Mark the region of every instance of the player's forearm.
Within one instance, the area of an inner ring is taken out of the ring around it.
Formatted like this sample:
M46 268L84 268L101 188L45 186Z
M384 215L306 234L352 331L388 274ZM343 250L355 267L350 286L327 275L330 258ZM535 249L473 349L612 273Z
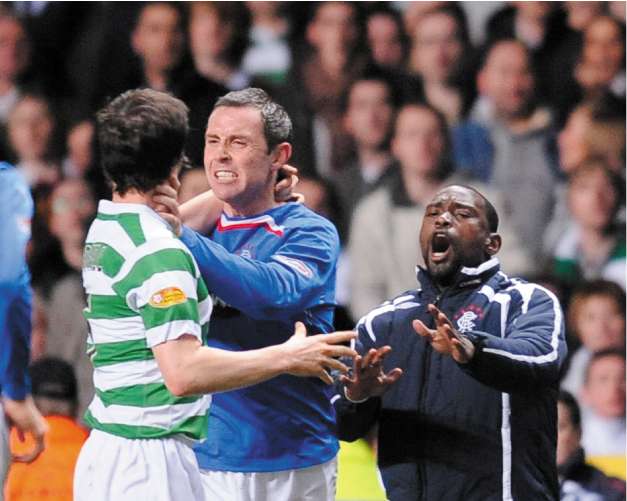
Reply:
M176 382L170 390L178 396L222 392L244 387L259 383L272 378L286 371L288 365L284 351L281 346L277 345L261 349L239 352L235 352L206 347L198 347L185 361L184 365L180 369Z
M208 232L216 223L221 213L223 206L223 202L216 198L211 189L183 203L179 208L179 212L181 217L182 223L196 231L203 233Z

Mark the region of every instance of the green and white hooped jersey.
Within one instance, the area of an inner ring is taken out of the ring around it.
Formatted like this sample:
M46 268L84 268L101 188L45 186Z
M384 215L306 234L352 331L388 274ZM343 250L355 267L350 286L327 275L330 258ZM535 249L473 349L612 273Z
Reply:
M85 422L93 428L128 438L155 438L181 434L193 439L205 438L207 429L207 414L211 396L176 397L167 389L151 348L161 343L190 333L205 342L212 303L193 257L185 246L175 238L165 222L151 209L145 205L115 203L103 200L99 202L98 213L88 232L84 251L83 280L88 302L84 313L89 325L88 352L94 367L95 396L85 415Z

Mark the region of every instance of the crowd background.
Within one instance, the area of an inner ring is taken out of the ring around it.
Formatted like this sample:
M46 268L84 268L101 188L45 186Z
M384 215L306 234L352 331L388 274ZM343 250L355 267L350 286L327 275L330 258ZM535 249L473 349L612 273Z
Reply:
M196 167L182 174L181 202L206 189L201 157L205 123L217 96L250 86L261 86L286 108L294 123L294 165L300 169L300 187L309 206L336 222L344 246L338 274L337 329L351 328L357 319L383 301L416 286L415 265L419 262L418 231L424 205L440 187L452 182L469 183L479 188L498 207L504 244L500 256L504 272L537 281L556 292L566 312L570 355L561 386L575 396L581 408L581 441L587 454L609 474L625 477L625 2L594 2L180 2L176 3L102 2L5 2L0 5L0 156L14 163L28 179L36 206L29 260L35 297L32 357L69 364L49 373L63 375L51 397L75 401L64 415L79 421L93 394L90 363L85 353L86 325L81 312L86 305L81 282L82 245L98 199L109 194L99 170L93 118L95 111L124 90L143 86L168 91L188 103L192 130L186 152ZM369 483L340 465L340 496L353 499L377 496L374 487L354 495L349 485ZM68 443L84 440L84 431L67 426ZM8 499L19 499L19 489L9 482ZM68 382L67 366L77 375L75 387ZM562 458L561 477L567 476L568 458Z

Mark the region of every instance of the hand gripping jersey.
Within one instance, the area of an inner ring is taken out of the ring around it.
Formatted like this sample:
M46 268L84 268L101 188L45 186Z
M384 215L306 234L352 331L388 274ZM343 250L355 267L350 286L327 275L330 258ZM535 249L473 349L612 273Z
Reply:
M245 350L259 348L283 342L294 333L294 322L301 321L307 325L309 334L331 331L335 301L335 275L339 246L337 232L331 223L300 204L288 203L251 218L234 218L223 215L209 238L202 237L188 229L184 230L182 240L189 248L196 259L202 276L217 300L210 325L208 345L230 350ZM338 447L335 431L335 415L330 400L332 390L316 378L300 378L284 375L248 388L214 395L209 418L208 439L195 448L201 469L248 472L279 471L307 467L328 461L336 455Z
M83 281L88 300L85 316L89 324L88 352L94 366L94 382L96 394L85 415L85 422L93 428L127 438L157 438L180 434L192 439L200 439L206 434L206 415L210 400L209 396L174 397L166 387L151 348L161 343L189 334L201 338L210 317L212 304L193 258L187 249L173 235L164 221L147 206L100 201L97 215L88 232L84 253Z

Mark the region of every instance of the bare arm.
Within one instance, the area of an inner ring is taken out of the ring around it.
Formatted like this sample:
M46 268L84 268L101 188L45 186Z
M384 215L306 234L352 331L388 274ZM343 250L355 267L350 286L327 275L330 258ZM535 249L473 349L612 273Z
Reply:
M196 337L186 336L153 347L153 352L168 388L175 395L180 396L227 391L259 383L284 373L304 377L317 377L330 385L333 381L326 369L336 369L346 373L348 368L333 357L352 356L357 355L351 348L339 344L355 338L355 332L344 332L307 336L303 323L297 323L295 334L285 343L256 350L237 352L223 350L202 346Z
M205 234L209 232L217 222L223 208L224 203L214 195L212 190L208 190L180 205L179 211L181 222L195 231Z
M35 447L27 453L19 455L12 455L12 460L18 462L30 463L36 459L45 448L44 438L48 429L48 425L36 407L31 396L29 395L23 400L13 400L6 397L2 397L2 404L9 423L17 428L20 439L23 440L24 433L31 433L35 442Z

